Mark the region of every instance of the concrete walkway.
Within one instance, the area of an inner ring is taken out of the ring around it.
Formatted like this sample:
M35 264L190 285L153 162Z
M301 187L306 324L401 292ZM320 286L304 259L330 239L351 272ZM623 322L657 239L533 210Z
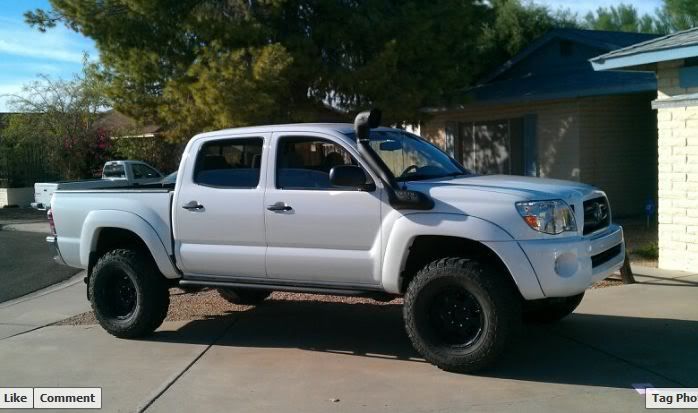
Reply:
M102 386L104 411L311 412L395 411L400 412L557 412L562 411L627 412L644 411L644 398L632 386L645 383L658 387L698 387L698 275L635 270L641 284L591 290L576 313L553 327L528 326L495 368L476 376L445 373L423 361L412 349L402 327L401 307L315 302L270 301L257 308L196 321L166 323L155 335L143 340L119 340L104 333L98 326L47 326L0 339L1 386ZM53 292L0 307L0 323L11 325L30 321L35 325L87 309L83 285L72 284ZM56 317L47 316L55 307Z

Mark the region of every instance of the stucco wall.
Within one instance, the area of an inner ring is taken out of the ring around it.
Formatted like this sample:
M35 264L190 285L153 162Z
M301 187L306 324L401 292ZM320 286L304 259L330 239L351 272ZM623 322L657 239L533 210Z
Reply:
M661 102L675 96L698 92L698 87L684 88L679 85L679 70L684 65L682 61L658 63L657 71L658 87L657 109L658 129L658 175L659 251L659 268L695 271L698 267L698 106L690 103L677 107L662 107Z
M4 207L8 205L14 205L22 207L28 207L34 199L34 187L25 187L23 188L0 188L0 208Z
M483 105L468 106L461 110L442 112L435 115L421 127L422 136L443 147L445 143L445 130L446 122L452 121L459 122L470 122L487 121L519 117L531 114L537 115L536 128L538 159L538 173L542 177L577 180L580 178L579 156L579 109L577 100L561 100L539 103L533 103L489 106Z
M656 95L653 93L592 97L580 99L580 140L581 146L580 153L581 181L599 187L607 193L615 216L635 216L644 214L644 206L649 198L656 202L657 190L657 145L656 116L649 103Z

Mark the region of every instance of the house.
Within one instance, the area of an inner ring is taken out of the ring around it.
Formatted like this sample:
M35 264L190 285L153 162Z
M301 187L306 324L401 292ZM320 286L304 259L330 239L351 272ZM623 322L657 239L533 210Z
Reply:
M604 73L647 74L656 75L657 83L656 99L651 102L651 107L657 111L658 141L658 156L655 162L658 168L658 222L659 268L695 271L698 267L698 27L616 50L591 59L594 69Z
M603 188L609 196L615 216L642 215L646 200L656 195L656 120L649 103L655 96L656 80L651 73L594 72L588 59L657 36L646 34L568 29L556 29L547 33L466 92L463 104L456 107L429 109L431 117L420 129L421 135L443 147L468 168L482 174L501 173L565 179L586 182Z

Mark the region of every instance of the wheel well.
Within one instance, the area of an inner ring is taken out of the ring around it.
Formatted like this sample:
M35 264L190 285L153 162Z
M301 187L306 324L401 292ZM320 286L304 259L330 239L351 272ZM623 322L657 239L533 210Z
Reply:
M409 249L409 254L402 272L402 280L400 289L403 293L418 271L435 260L448 257L457 257L470 258L491 265L502 274L506 274L506 278L518 293L519 291L507 267L497 254L488 247L480 242L464 238L445 236L424 236L416 236Z
M149 249L143 240L135 232L121 228L101 228L96 236L98 236L95 250L90 252L88 271L88 276L91 274L92 270L98 259L106 253L115 249L124 248L145 253L151 259L153 259Z

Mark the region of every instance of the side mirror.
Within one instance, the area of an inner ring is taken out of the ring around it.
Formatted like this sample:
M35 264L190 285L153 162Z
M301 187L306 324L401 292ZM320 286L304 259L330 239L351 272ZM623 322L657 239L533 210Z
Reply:
M359 166L351 165L339 165L341 166L336 166L331 169L329 175L330 183L335 186L342 187L347 187L365 189L366 187L366 174Z

